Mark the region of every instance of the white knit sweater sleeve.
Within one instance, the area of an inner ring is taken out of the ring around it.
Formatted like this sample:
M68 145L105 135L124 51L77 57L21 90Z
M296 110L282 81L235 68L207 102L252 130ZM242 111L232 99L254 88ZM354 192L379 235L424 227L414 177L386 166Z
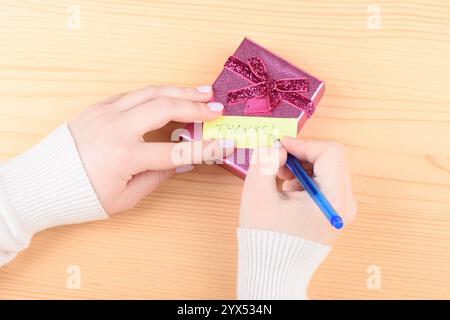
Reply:
M33 234L45 229L60 225L78 223L107 218L85 171L68 126L63 124L33 148L0 166L0 267L16 257L17 253L27 247ZM300 238L269 231L246 229L238 229L239 256L238 267L238 299L306 299L306 289L312 275L329 251L329 247Z
M332 248L328 246L290 235L270 231L240 228L237 230L238 242L238 270L237 299L307 299L307 288L310 280L315 271Z
M0 266L5 264L15 257L17 253L27 247L31 238L35 233L48 228L60 225L78 223L107 218L85 171L73 139L67 124L63 124L38 144L24 153L0 166Z

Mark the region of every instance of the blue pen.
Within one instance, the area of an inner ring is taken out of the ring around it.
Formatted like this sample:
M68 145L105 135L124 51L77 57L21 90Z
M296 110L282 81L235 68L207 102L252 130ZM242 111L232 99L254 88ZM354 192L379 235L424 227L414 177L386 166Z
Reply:
M294 174L297 179L310 196L321 210L334 228L339 229L343 227L343 223L342 219L339 215L331 205L324 195L319 189L315 182L308 175L297 159L292 155L288 153L287 158L286 165L290 171Z

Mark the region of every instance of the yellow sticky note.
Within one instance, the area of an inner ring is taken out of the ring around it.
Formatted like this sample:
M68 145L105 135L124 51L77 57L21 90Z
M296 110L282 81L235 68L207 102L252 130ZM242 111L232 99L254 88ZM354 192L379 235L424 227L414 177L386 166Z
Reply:
M270 146L275 140L280 139L286 136L296 137L297 133L297 118L291 118L256 117L238 116L222 116L214 120L203 124L203 139L231 139L235 141L235 146L239 148L255 148L259 146Z

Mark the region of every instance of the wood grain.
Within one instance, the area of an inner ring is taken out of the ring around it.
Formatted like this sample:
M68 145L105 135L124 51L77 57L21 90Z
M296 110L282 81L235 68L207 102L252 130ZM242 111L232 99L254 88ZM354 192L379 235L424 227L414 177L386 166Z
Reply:
M306 138L336 140L346 144L359 213L356 223L346 230L312 281L308 295L314 299L345 298L450 298L450 114L450 39L450 2L437 0L377 1L381 14L381 30L371 30L367 25L369 1L348 0L288 1L214 1L210 0L130 1L0 1L0 160L9 159L36 143L60 123L70 118L87 105L109 95L133 89L146 84L169 84L193 86L212 82L229 54L233 52L243 37L247 36L326 81L327 91L312 121L307 124L302 134ZM236 252L235 232L242 181L218 167L203 166L190 173L172 179L143 201L135 209L106 221L51 229L36 235L30 247L0 271L0 298L235 298ZM381 290L369 290L366 285L368 265L378 265L381 270ZM78 265L81 269L81 290L71 290L66 287L68 265ZM75 4L81 9L81 30L67 29L67 6Z

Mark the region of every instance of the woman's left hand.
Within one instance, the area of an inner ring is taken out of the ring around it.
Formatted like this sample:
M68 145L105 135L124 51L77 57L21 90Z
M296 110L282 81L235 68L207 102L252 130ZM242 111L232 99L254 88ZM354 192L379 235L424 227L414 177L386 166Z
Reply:
M89 107L71 122L69 126L77 146L81 158L91 182L106 213L113 214L131 208L164 181L176 172L184 172L193 168L192 164L221 158L233 152L233 144L229 141L213 141L200 146L200 151L207 148L208 152L194 152L199 150L198 145L202 141L194 142L164 143L160 142L145 142L143 138L144 134L162 127L171 121L183 122L206 121L212 120L221 115L223 104L211 102L212 92L210 85L196 88L162 87L149 86L136 91L111 97ZM188 158L180 156L180 152L188 154Z

